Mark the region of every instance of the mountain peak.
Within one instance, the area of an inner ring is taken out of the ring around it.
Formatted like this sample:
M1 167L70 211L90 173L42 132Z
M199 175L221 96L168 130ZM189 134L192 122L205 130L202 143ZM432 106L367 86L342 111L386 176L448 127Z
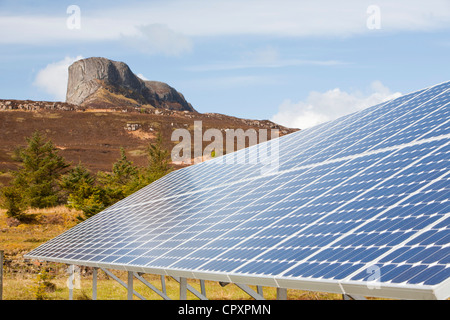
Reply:
M69 73L66 102L87 107L102 108L126 107L145 108L160 108L172 110L196 112L189 102L187 102L182 94L164 82L142 80L131 71L127 64L101 57L91 57L74 62L69 68Z

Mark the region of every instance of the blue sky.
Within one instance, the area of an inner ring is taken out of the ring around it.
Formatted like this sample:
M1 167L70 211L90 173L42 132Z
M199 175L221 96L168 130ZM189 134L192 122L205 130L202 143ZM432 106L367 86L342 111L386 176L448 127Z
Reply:
M409 1L363 0L331 1L254 0L202 1L198 0L130 1L38 1L7 1L0 1L0 99L22 99L64 101L68 65L77 59L100 56L127 63L133 72L146 79L166 82L184 94L185 98L200 112L215 112L252 119L269 119L288 126L304 128L377 103L384 100L450 79L450 0ZM80 9L79 15L68 9L70 5L75 5Z

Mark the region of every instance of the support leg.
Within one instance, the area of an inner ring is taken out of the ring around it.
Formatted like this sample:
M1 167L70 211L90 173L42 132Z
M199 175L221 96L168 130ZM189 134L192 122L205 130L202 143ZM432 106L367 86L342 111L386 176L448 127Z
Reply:
M287 300L287 289L285 288L277 288L277 300Z
M3 300L3 271L4 251L2 250L0 250L0 300Z
M180 300L187 300L187 279L182 277L181 277L179 282L180 284Z
M197 297L201 300L209 300L203 294L199 292L194 288L191 285L187 284L187 290L188 290ZM180 283L180 278L176 277L172 277L173 279L179 283Z
M162 291L164 294L167 294L166 289L165 276L163 275L161 275L161 279Z
M69 279L68 283L69 291L69 300L73 300L73 296L74 278L74 265L70 265L69 268Z
M149 288L159 295L165 300L172 300L163 292L162 292L159 290L144 278L143 278L142 274L136 273L134 273L134 276Z
M344 294L342 295L343 299L344 300L367 300L364 296L349 294Z
M97 300L97 274L98 268L94 267L93 270L93 277L92 300Z
M263 296L263 287L261 286L257 286L257 292L262 298Z
M249 295L256 300L264 300L264 297L257 292L256 292L251 288L247 285L243 284L234 284Z
M206 298L206 291L205 284L204 280L200 280L200 284L202 296L203 294Z
M127 283L126 283L119 278L110 271L104 268L99 268L102 270L109 276L115 280L120 284L127 289L128 289L128 287ZM135 295L142 300L147 300L143 296L134 290L132 290L133 294Z
M128 271L128 275L127 292L127 299L129 300L133 300L133 273L132 271Z

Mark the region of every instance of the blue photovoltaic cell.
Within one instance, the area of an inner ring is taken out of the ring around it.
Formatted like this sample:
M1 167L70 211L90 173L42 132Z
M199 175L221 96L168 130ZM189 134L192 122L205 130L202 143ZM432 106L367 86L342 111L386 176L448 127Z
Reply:
M169 275L171 271L210 274L295 281L324 282L365 286L373 274L367 270L377 269L381 285L390 286L414 285L418 288L438 286L450 277L450 128L450 82L445 82L308 129L173 172L30 252L26 257L69 263L148 270L160 270ZM446 288L445 298L450 290Z

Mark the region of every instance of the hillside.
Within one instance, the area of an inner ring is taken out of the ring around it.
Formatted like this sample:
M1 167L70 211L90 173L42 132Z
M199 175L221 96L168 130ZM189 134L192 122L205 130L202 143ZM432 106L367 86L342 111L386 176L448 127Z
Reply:
M214 128L221 129L224 134L226 129L268 129L275 128L279 129L280 136L297 130L283 127L269 121L249 120L223 115L161 109L146 109L142 111L123 109L92 109L66 103L56 102L5 100L0 100L0 121L2 125L0 139L0 183L5 183L9 177L8 170L16 169L18 164L11 159L14 149L26 144L25 138L30 136L36 130L42 131L60 150L60 154L75 165L80 161L89 169L95 172L99 170L110 171L113 163L118 159L120 146L125 149L130 159L137 165L145 165L146 161L145 151L149 143L153 141L157 132L162 131L165 149L171 150L176 143L170 140L172 131L178 128L188 129L193 136L193 129L194 121L201 120L203 129Z
M177 142L170 141L174 129L188 129L193 137L194 121L202 121L203 132L212 127L221 130L225 138L226 129L279 129L280 136L297 130L283 127L267 120L250 120L214 113L198 113L180 92L163 82L143 80L136 76L125 63L98 57L94 57L75 61L68 69L68 80L66 102L57 102L22 100L0 100L0 183L6 183L10 177L9 170L17 169L18 164L11 159L15 149L26 144L26 138L31 136L36 129L42 131L60 150L60 154L74 164L81 162L93 172L111 170L112 164L119 158L121 146L125 149L129 158L137 165L142 166L146 164L146 149L150 143L154 141L158 132L162 134L164 148L170 151ZM203 147L210 143L204 142Z

